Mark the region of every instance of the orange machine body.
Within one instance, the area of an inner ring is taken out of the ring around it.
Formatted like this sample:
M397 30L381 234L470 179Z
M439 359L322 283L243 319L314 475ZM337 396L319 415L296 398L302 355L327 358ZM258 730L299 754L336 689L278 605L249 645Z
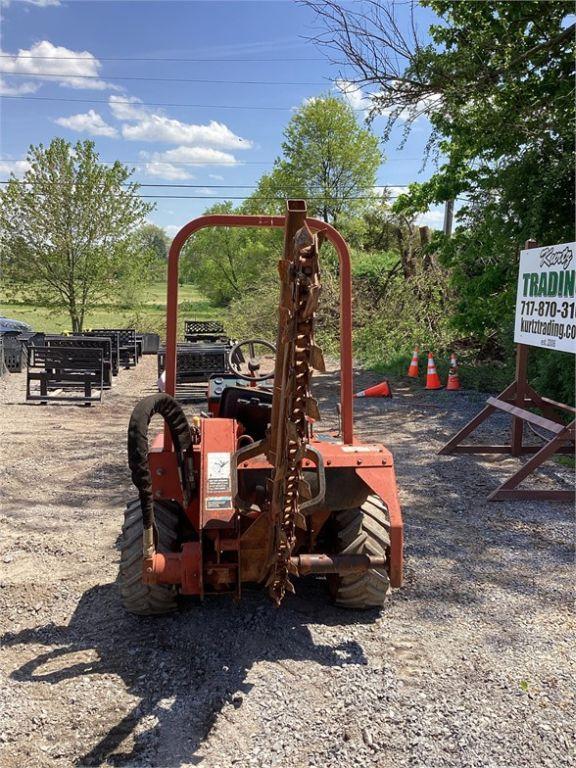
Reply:
M191 450L197 491L187 505L184 501L177 462L167 427L153 442L148 456L155 498L175 500L183 506L191 534L179 553L155 554L152 561L145 561L143 577L147 583L178 583L181 593L201 596L212 593L230 593L239 598L241 583L248 581L261 581L265 575L270 548L270 527L266 509L258 501L263 494L271 469L263 455L237 463L237 450L246 445L242 426L233 419L218 417L218 403L210 405L210 418L200 419L200 440ZM312 232L320 232L334 246L339 258L340 294L340 385L341 437L321 436L312 439L310 446L322 454L327 490L360 483L384 500L389 512L391 545L387 562L392 587L401 587L403 567L403 527L392 454L379 443L362 444L353 437L353 384L350 256L344 238L326 222L308 218L306 223ZM220 215L202 216L185 225L175 237L169 252L166 363L166 393L175 395L179 254L184 244L192 234L205 227L284 227L285 217ZM306 510L307 525L299 533L295 555L312 551L319 535L332 512L326 502ZM244 497L239 505L239 490L249 486L255 504ZM311 461L304 460L303 471L315 471Z

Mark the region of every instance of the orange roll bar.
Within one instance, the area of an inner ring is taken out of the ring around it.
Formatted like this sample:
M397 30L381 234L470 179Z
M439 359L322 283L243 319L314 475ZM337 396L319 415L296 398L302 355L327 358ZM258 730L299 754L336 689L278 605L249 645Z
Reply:
M167 291L166 392L174 397L175 391L178 307L178 291L179 259L182 248L188 239L199 230L210 227L262 227L285 228L285 216L277 216L214 214L199 217L187 223L176 235L169 250ZM340 293L340 396L342 419L342 436L345 444L353 444L353 398L352 341L351 290L351 267L348 247L342 235L328 223L314 218L307 218L306 223L313 232L322 232L335 248L339 259ZM170 436L165 429L164 440L165 447L170 446Z

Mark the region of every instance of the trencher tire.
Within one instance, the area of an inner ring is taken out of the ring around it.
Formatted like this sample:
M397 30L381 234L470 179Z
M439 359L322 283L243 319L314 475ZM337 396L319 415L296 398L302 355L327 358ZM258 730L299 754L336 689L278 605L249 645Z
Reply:
M142 582L143 552L143 526L140 500L135 500L128 503L125 512L120 545L121 553L119 576L119 582L122 604L129 613L141 616L158 615L174 612L178 608L176 587L172 585L149 585ZM157 533L156 548L159 553L168 553L177 551L179 543L179 506L173 503L162 501L154 501L155 528Z
M334 513L338 554L361 554L389 558L390 544L389 530L390 526L387 505L376 495L370 495L361 506ZM388 571L384 569L371 569L362 572L336 576L331 580L331 590L335 603L339 606L350 609L367 609L382 608L390 586Z

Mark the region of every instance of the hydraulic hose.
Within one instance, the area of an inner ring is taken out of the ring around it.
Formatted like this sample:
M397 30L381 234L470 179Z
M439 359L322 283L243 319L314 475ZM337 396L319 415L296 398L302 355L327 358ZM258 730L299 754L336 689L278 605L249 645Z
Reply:
M191 448L193 441L191 430L183 410L179 403L172 397L164 393L159 393L145 398L138 403L132 412L128 429L128 461L133 483L138 490L141 507L144 532L144 557L154 555L154 527L155 523L151 473L148 462L148 432L150 421L155 414L161 415L169 428L180 470L180 476L185 502L192 488L193 476L186 467L185 452Z

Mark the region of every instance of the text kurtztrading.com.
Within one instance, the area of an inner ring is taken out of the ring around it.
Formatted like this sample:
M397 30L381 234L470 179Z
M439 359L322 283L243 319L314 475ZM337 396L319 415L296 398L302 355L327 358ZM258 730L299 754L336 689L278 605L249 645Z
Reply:
M563 325L551 320L547 321L543 321L538 319L531 319L527 320L521 319L521 331L524 333L532 333L554 337L561 339L565 338L576 339L576 324L568 325Z

